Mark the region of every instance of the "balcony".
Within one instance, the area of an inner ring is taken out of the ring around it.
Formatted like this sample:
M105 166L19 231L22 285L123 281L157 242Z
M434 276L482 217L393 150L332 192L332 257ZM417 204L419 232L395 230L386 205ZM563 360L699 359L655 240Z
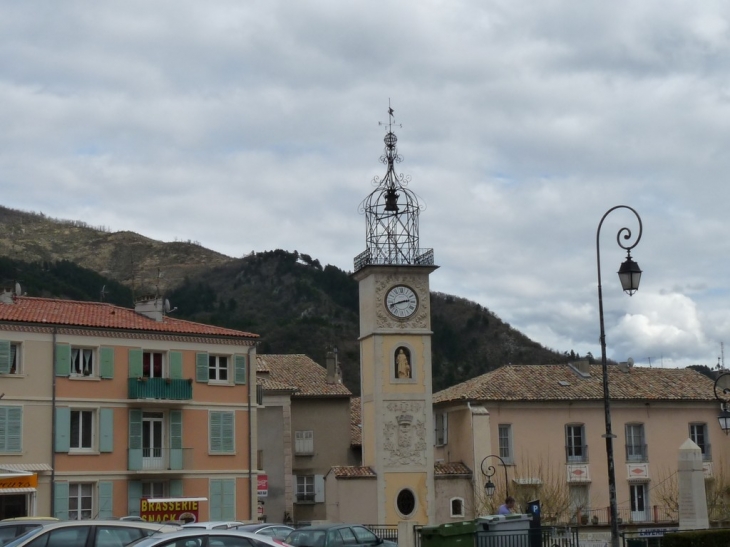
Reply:
M566 455L566 461L569 463L588 463L588 445L565 445Z
M150 378L140 378L128 378L128 399L135 399L179 400L188 400L192 399L192 379Z
M143 448L141 449L128 449L128 469L131 471L171 471L189 469L191 468L190 459L192 456L192 448Z

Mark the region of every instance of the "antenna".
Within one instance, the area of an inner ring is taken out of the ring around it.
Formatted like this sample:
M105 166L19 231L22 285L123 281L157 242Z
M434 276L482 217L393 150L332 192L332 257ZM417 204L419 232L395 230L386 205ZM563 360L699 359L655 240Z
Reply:
M166 314L170 314L174 312L179 308L176 307L172 308L168 299L165 299L164 302L163 309Z
M634 363L634 359L630 357L627 360L627 364L629 368L633 367Z
M103 285L100 292L100 301L103 302L104 302L106 295L110 293L106 289L106 285Z
M22 295L22 291L20 283L16 282L15 284L14 291L16 296L20 296Z
M724 342L720 342L721 354L720 358L719 359L719 363L721 366L722 370L725 370L724 359Z
M161 278L164 276L164 272L161 271L159 267L157 269L157 276L155 286L155 296L156 298L160 296L160 294L159 287Z
M648 357L649 366L651 369L652 364L651 366L651 357Z

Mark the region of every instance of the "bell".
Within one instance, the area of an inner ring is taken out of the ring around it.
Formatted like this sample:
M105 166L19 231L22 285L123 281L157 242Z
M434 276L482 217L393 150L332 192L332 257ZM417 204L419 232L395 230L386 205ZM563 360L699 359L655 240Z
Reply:
M393 188L389 188L386 193L385 200L385 211L392 212L398 212L398 206L397 201L399 196Z

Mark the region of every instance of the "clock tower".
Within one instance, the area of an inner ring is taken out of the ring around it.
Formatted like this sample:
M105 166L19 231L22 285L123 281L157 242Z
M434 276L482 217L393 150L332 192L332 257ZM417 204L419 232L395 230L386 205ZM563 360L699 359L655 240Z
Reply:
M403 160L397 151L393 111L390 107L382 161L387 167L385 175L374 179L375 189L359 206L366 219L366 250L355 258L353 276L359 283L360 340L362 422L362 464L373 469L377 477L378 522L394 524L400 521L413 521L424 525L434 521L435 513L432 398L431 331L429 274L435 270L433 250L421 248L419 242L419 214L422 209L415 193L408 188L410 177L395 173L394 165Z

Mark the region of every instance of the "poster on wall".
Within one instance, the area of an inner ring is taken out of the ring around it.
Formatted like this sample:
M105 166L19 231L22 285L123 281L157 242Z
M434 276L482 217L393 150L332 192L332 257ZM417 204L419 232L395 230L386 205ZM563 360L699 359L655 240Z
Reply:
M144 498L140 500L140 516L145 521L152 522L181 521L186 523L199 521L199 510L200 502L207 501L207 498Z
M268 475L262 474L257 476L257 489L258 497L268 497Z

